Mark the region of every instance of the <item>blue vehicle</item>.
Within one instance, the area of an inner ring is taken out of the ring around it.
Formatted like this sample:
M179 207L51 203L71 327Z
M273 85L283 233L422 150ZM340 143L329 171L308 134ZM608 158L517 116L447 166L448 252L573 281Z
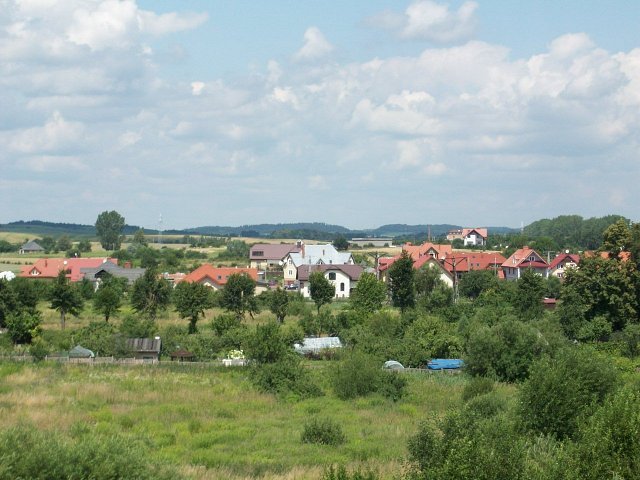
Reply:
M431 359L427 364L427 368L430 370L443 370L460 369L464 364L463 360L459 359Z

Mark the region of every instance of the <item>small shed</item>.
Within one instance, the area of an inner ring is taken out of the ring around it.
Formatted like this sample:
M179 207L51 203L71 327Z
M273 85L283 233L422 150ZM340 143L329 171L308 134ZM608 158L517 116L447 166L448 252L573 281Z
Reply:
M321 337L317 338L313 337L305 337L302 344L294 343L294 348L296 352L303 355L318 354L322 352L323 350L340 348L343 346L339 338L340 337Z
M195 357L193 353L188 351L184 349L178 349L170 354L171 361L186 362L190 362L194 361Z
M22 245L19 251L20 254L36 253L40 253L45 252L44 248L34 241L29 241Z
M74 348L69 351L68 356L70 358L95 358L95 356L94 352L88 349L83 347L80 345L76 345Z
M159 336L152 338L130 338L126 341L128 349L131 351L134 358L149 361L158 361L159 359L161 348L161 340Z

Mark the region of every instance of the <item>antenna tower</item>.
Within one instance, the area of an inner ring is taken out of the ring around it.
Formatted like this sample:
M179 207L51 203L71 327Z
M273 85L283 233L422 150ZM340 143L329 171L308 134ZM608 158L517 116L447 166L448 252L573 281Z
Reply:
M161 212L159 216L158 227L158 243L161 244L162 244L163 223L162 215Z

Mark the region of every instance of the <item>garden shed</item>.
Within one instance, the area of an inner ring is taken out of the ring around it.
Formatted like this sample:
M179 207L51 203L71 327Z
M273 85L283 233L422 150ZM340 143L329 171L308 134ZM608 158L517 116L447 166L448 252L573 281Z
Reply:
M328 349L340 348L343 346L339 337L305 337L302 344L294 343L294 348L296 352L303 355L316 354Z

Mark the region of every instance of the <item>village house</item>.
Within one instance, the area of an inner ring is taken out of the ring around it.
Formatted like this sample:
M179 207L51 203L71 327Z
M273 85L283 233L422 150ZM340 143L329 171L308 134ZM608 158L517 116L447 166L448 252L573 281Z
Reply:
M110 275L117 278L122 278L126 279L129 285L133 284L136 280L144 275L146 269L142 268L132 268L131 262L125 262L123 267L122 267L111 262L103 262L97 267L91 267L81 268L80 270L84 278L94 283L98 284L103 280L105 276Z
M45 249L36 242L32 240L27 242L21 246L19 250L19 254L41 253L45 252Z
M63 270L67 272L67 276L71 282L76 282L82 280L85 275L82 269L99 269L100 267L107 268L102 264L110 263L117 267L118 260L114 258L70 258L66 259L60 258L50 258L38 259L33 265L27 265L22 267L19 276L25 278L46 278L53 279L57 277L59 272Z
M536 273L546 278L548 275L548 264L539 253L525 245L524 247L515 251L506 261L502 263L502 269L506 280L516 280L520 278L525 269L531 269Z
M303 265L353 265L354 261L350 252L340 252L331 244L306 245L301 242L301 247L299 251L288 253L283 261L283 276L285 285L295 284L298 279L298 268Z
M556 256L553 260L549 265L549 269L548 276L554 276L561 279L564 279L567 269L573 268L577 268L580 261L580 256L576 254L571 254L566 252Z
M229 277L234 274L246 273L252 280L257 281L258 277L258 272L256 268L226 267L214 267L209 264L204 264L185 276L181 281L190 282L195 282L200 283L215 290L219 290L226 285Z
M268 271L281 270L286 256L292 252L298 252L301 248L301 242L297 242L296 244L257 244L252 246L250 250L250 267L263 271Z
M364 268L358 265L350 264L322 264L320 265L302 265L298 267L297 274L300 291L305 298L310 298L309 279L312 272L322 272L327 279L335 286L335 298L349 298L352 291L355 288Z
M457 239L462 240L464 246L484 246L488 237L488 230L485 228L463 228L449 231L446 238L449 242Z
M505 278L502 269L502 265L506 260L504 256L498 252L460 252L456 251L443 262L443 267L453 275L454 271L458 281L465 274L471 271L478 270L488 270L493 271L498 278Z
M432 259L441 262L453 254L452 245L444 245L434 244L430 242L426 242L421 245L416 246L410 243L403 245L402 250L408 253L414 262L414 268L420 268L428 259ZM400 258L400 254L394 257L382 257L378 259L378 278L386 282L388 278L388 269L396 260Z

